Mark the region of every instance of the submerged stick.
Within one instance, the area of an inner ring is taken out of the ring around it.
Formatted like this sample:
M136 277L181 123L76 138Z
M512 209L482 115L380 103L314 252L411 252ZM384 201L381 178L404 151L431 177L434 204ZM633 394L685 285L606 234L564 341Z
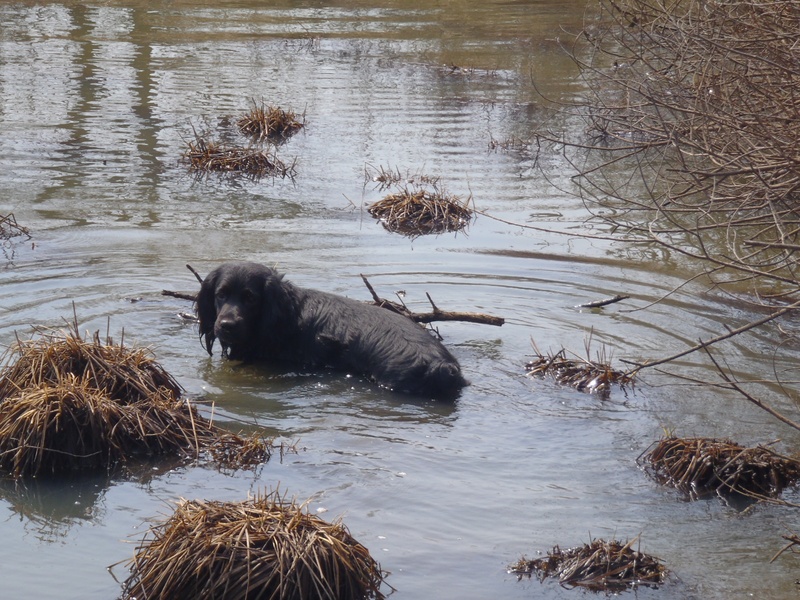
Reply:
M624 295L615 295L613 297L577 305L576 304L575 308L598 308L630 298L630 296Z
M174 297L180 299L187 300L191 302L195 302L197 297L196 294L191 294L179 292L168 290L162 290L161 294L167 296Z

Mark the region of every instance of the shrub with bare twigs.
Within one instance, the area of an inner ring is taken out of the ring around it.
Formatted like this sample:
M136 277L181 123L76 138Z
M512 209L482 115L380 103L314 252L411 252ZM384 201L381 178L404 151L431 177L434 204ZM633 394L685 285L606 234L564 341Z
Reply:
M646 0L603 0L597 21L588 21L573 50L589 90L578 110L590 135L588 142L540 131L538 141L558 143L575 168L582 196L595 217L610 224L621 237L652 242L704 260L717 282L751 280L759 290L795 297L798 287L797 267L800 248L800 87L800 5L794 0L687 1L663 4Z
M659 247L670 253L688 256L698 271L690 280L701 278L715 286L739 294L750 288L753 305L761 304L768 314L667 357L633 361L637 372L704 350L722 381L716 385L733 391L798 431L800 422L777 411L755 393L773 395L776 389L789 389L785 382L747 381L711 353L710 346L765 325L800 308L800 93L800 5L794 0L690 0L663 4L646 0L602 0L575 40L571 52L587 87L582 99L568 105L553 104L564 125L560 131L539 129L530 142L532 149L557 151L572 166L574 189L590 212L589 220L608 225L606 238ZM776 351L776 367L785 353Z

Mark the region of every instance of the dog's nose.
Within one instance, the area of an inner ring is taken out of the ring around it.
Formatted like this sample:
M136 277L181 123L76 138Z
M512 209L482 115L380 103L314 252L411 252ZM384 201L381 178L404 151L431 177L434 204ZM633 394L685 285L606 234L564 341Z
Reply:
M217 321L216 326L219 331L223 331L228 332L233 331L236 327L236 320L228 318L224 318Z

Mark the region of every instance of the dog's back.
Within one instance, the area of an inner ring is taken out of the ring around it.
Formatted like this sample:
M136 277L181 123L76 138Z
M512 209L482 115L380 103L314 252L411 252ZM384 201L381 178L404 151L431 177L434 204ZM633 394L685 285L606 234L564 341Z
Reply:
M406 317L379 307L326 292L297 288L305 296L301 311L307 330L315 335L318 341L326 340L324 366L359 372L369 376L378 384L393 390L437 398L455 398L468 383L462 375L459 363L440 341L418 324Z

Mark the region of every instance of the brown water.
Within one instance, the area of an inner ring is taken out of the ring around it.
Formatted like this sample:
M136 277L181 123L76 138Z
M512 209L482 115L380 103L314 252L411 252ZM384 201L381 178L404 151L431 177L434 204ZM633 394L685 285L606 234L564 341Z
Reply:
M12 212L33 238L8 242L0 259L0 345L5 348L36 325L60 327L76 311L83 330L99 330L148 347L192 395L204 394L222 421L245 422L285 440L300 440L304 450L252 472L225 474L201 467L185 467L127 480L101 478L0 487L0 598L114 598L120 589L105 567L130 557L149 520L168 514L178 497L234 500L276 486L345 523L389 572L399 598L569 598L581 593L546 582L517 581L505 568L523 555L585 543L593 537L629 539L641 533L641 549L660 557L679 579L656 591L638 590L639 598L795 598L797 561L788 554L769 564L787 528L800 528L787 508L761 507L743 516L715 500L687 503L651 482L636 467L635 458L669 426L682 435L730 436L747 445L783 438L779 448L791 451L799 437L737 398L649 374L633 394L613 393L608 401L523 376L532 336L542 349L582 351L590 330L596 350L604 343L617 360L662 356L749 320L757 313L697 282L644 311L632 312L675 287L698 269L675 256L513 226L481 215L465 234L410 239L385 232L362 208L383 195L365 182L365 171L380 166L441 177L449 192L473 199L477 208L508 221L574 233L585 231L583 206L546 183L527 149L491 150L491 142L524 138L547 117L536 89L552 98L571 99L582 87L561 47L580 26L585 7L580 2L282 2L130 2L124 5L20 2L0 5L0 215ZM235 368L205 354L194 327L178 319L189 303L161 296L161 289L194 292L197 286L185 263L204 273L223 261L237 257L276 265L296 283L368 300L359 276L364 273L383 296L403 289L412 308L425 309L427 291L442 309L490 312L507 318L504 327L445 322L438 328L473 383L454 406L433 405L380 391L342 375L316 373L284 378L265 369ZM250 108L253 99L306 113L306 129L280 148L279 157L297 161L296 180L193 179L178 161L194 131L236 140L228 122ZM752 377L773 377L772 339L753 334L723 348L729 364ZM597 311L576 311L574 305L621 293L632 300ZM545 155L554 177L568 184L555 156ZM796 365L796 349L783 348L787 367ZM714 378L703 366L690 371Z

